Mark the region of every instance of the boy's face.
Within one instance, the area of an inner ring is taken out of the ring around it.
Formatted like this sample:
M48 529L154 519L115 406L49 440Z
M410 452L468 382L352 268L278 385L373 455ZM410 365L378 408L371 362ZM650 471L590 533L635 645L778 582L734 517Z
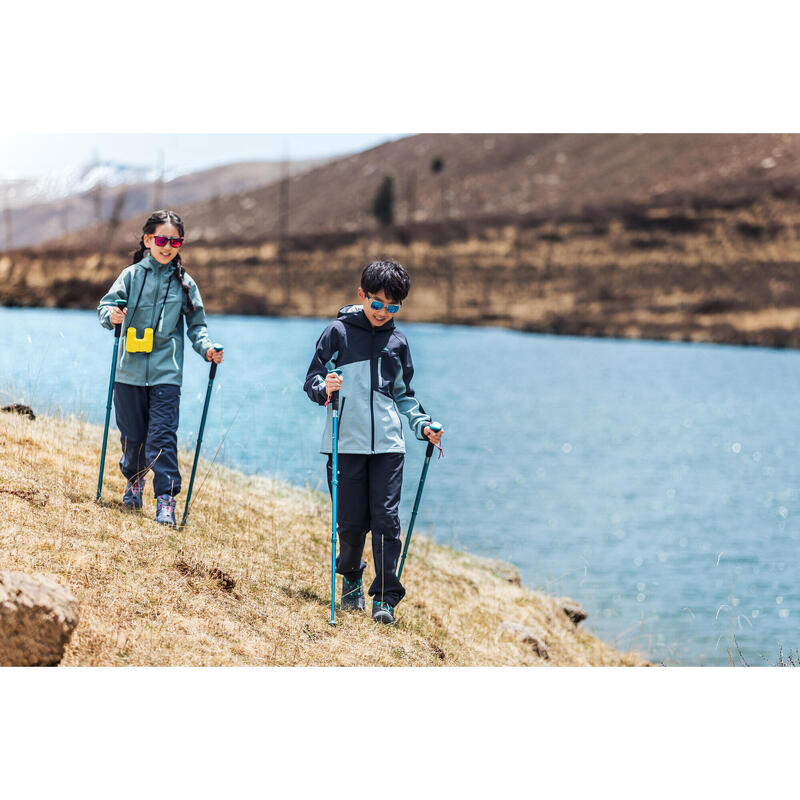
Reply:
M394 317L394 314L390 314L387 309L387 305L396 303L393 299L386 297L385 293L381 290L375 293L365 293L363 289L359 287L358 291L358 295L363 304L363 310L368 320L373 327L380 327ZM379 310L373 309L371 306L373 299L383 303L385 305Z

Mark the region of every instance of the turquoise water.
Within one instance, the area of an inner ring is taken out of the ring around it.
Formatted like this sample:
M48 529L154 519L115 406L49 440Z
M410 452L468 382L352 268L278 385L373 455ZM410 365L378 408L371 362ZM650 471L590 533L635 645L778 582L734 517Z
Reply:
M800 564L800 466L796 444L800 439L800 352L720 346L551 337L495 329L405 324L417 370L414 387L425 408L446 425L445 458L432 463L417 526L444 544L516 563L527 585L578 599L590 614L585 627L611 643L668 664L726 664L729 647L738 663L775 664L781 646L785 653L800 646L800 596L796 578ZM324 488L324 459L318 452L324 414L301 391L305 371L325 321L222 316L211 319L210 335L226 345L226 359L219 371L204 441L204 455L211 457L225 436L218 460L246 471L277 475L302 485ZM28 402L39 412L81 413L92 422L103 422L113 335L98 326L94 312L0 308L0 402ZM179 436L184 446L194 446L209 368L187 347ZM401 518L408 521L425 446L410 440ZM406 569L413 569L413 546Z

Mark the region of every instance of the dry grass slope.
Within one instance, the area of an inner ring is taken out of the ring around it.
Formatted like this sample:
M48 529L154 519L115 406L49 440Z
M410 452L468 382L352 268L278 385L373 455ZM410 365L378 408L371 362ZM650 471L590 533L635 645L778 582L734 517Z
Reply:
M191 521L185 530L162 529L151 520L152 495L143 514L124 511L117 501L124 483L116 468L116 443L109 446L103 503L94 503L100 429L78 420L0 414L0 548L3 569L45 573L71 589L81 602L81 619L62 664L80 665L643 665L637 654L622 654L571 624L557 600L498 578L487 562L416 537L406 569L408 597L399 607L399 623L391 627L377 626L367 615L339 614L339 627L329 628L329 500L320 493L202 463ZM538 629L549 650L549 659L540 658L531 646L499 626L506 620Z

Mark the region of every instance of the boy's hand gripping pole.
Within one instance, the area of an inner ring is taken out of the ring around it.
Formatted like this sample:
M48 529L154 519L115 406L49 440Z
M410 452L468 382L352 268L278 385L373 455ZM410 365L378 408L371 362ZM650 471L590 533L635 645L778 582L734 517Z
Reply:
M338 432L339 410L339 392L335 391L330 396L332 408L332 512L331 557L331 617L328 625L336 626L335 615L335 594L336 584L335 580L336 566L337 522L338 490ZM341 376L343 370L335 369L331 371Z
M210 369L208 385L201 420L196 447L190 481L183 516L180 524L182 528L186 524L195 476L198 463L204 429L211 396L212 388L217 366L216 362L212 361ZM220 344L213 344L213 349L219 351L223 351L224 347Z
M408 530L399 566L397 576L398 580L400 579L407 554L414 526L420 503L423 489L431 457L433 453L434 445L432 442L428 441L424 463L413 508ZM437 432L442 429L442 425L432 421L428 426L433 433Z
M102 448L96 498L99 501L101 497L104 466L111 409L119 343L121 332L121 322L114 325L114 344L106 411ZM127 300L121 299L115 302L116 307L121 309L127 307Z

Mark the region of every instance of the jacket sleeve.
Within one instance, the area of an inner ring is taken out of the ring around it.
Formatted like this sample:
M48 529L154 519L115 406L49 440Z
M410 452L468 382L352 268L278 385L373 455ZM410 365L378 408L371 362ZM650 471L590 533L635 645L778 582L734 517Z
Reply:
M410 427L417 439L426 440L422 432L424 427L431 422L431 416L426 413L414 394L411 384L414 372L413 364L407 342L404 342L397 355L398 373L392 388L392 393L398 409L407 417Z
M97 308L100 324L111 331L114 327L110 320L110 308L114 306L117 300L129 300L132 271L127 267L117 278L107 293L101 300Z
M184 273L184 279L189 289L189 295L194 306L194 311L190 311L184 294L183 301L183 312L186 319L187 329L187 334L192 344L193 349L203 358L209 348L214 346L208 334L205 313L202 299L196 284L188 274Z
M336 362L339 356L339 349L341 342L341 338L335 323L331 323L323 332L316 343L315 352L308 369L303 389L312 401L320 405L325 405L327 398L327 393L325 387L325 376L336 367Z

